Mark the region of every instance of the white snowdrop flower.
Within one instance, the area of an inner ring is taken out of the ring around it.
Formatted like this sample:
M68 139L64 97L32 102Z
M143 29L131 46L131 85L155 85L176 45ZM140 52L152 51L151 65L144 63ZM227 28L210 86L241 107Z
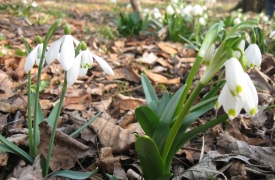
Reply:
M41 58L43 47L42 39L41 38L41 42L31 51L27 57L27 58L24 65L24 70L25 72L29 72L34 65L36 61L37 66L38 65L39 65ZM44 61L44 58L43 59ZM44 65L44 62L43 63Z
M158 19L162 17L161 13L159 12L154 12L153 15L154 19Z
M37 7L39 5L35 2L32 2L31 6L33 7Z
M192 5L187 5L186 7L182 9L181 15L184 17L185 16L191 16L191 12L193 8Z
M203 26L204 24L205 26L206 22L204 18L202 17L200 17L199 20L199 24Z
M208 15L206 14L203 15L203 16L206 21L208 19Z
M114 3L113 4L117 3L117 0L110 0L110 3Z
M224 87L223 87L221 92L216 103L214 107L215 110L219 109L222 105L224 110L228 115L231 120L233 119L239 114L243 106L244 102L242 99L236 99L236 98L232 96L232 94L229 89L227 83L225 83Z
M68 70L67 75L67 81L69 85L71 85L76 81L78 76L84 76L87 72L92 66L93 62L93 60L96 60L104 71L108 74L110 75L114 75L114 73L112 69L107 62L98 56L95 55L90 52L87 48L86 44L83 41L81 44L81 50L79 54L75 57L73 66Z
M173 15L175 12L172 6L170 5L168 5L166 9L166 13L169 15Z
M267 22L268 20L268 16L263 16L263 18L262 18L264 22Z
M245 40L241 40L241 41L238 46L242 51L244 51L245 45ZM240 58L241 54L239 51L234 51L235 56L236 58Z
M204 6L201 8L205 11L208 9L206 8L208 7Z
M255 65L258 67L260 67L262 60L261 52L257 44L250 44L247 48L244 53L248 63L248 67L252 69L253 69Z
M257 107L258 105L258 96L257 91L252 81L247 73L245 73L245 84L246 82L244 97L244 103L243 107L246 112L251 116L253 116L257 113L258 109Z
M211 62L214 56L214 54L215 44L213 43L208 49L205 54L202 60L202 64L207 65L207 66L210 65Z
M177 4L178 2L178 0L171 0L172 5L173 4Z
M224 65L226 70L225 73L226 81L229 89L232 95L233 96L237 99L243 99L244 87L244 79L245 79L244 75L244 71L240 63L236 58L233 57L226 61Z
M203 11L202 7L198 4L194 6L192 10L192 14L195 16L197 16L202 15Z
M175 9L175 13L178 14L182 13L181 12L181 10L180 9L176 7Z
M235 26L236 25L238 24L241 23L241 21L239 17L236 17L233 22Z
M129 2L126 6L126 9L128 9L132 8L131 4Z
M274 39L275 39L275 30L273 31L271 31L269 35L269 38Z
M53 60L58 59L62 66L65 71L68 71L72 66L74 61L75 55L74 44L77 46L79 43L79 41L74 38L71 34L71 31L69 26L67 24L64 29L64 31L65 35L64 35L59 39L52 44L49 49L46 53L46 59L47 63L51 63Z
M153 13L160 13L160 12L158 8L154 8L152 9Z
M149 13L149 9L148 8L144 8L143 11L144 14L148 14Z

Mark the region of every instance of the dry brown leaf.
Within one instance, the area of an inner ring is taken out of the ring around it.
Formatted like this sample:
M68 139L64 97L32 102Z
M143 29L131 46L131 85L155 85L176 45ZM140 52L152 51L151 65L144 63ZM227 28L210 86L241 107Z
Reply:
M86 93L84 95L75 97L68 97L64 99L64 102L62 106L64 107L67 106L71 104L89 104L91 103L91 99L92 99L90 95Z
M134 113L131 111L129 111L117 121L117 125L118 125L123 128L124 128L131 123L133 123L135 119Z
M257 126L262 127L267 119L267 116L265 111L268 106L269 105L265 104L263 105L258 105L258 111L256 115L252 117L251 118L252 124L253 124Z
M86 122L87 124L87 120L81 117L80 116L77 111L75 111L69 114L69 115L74 124L74 125L76 128L77 129L84 125ZM96 143L96 135L90 128L86 128L84 129L80 132L81 138L85 140L86 141L93 141L91 142Z
M26 98L25 96L13 96L9 98L4 100L4 99L0 101L0 111L4 112L13 113L17 110L24 111L25 111L26 107L27 107L27 103Z
M101 102L94 102L92 103L92 107L96 109L98 111L106 111L109 107L112 101L112 100L111 96L109 99L100 101Z
M121 108L122 109L130 110L134 112L137 107L143 105L147 104L146 103L146 99L136 98L125 96L121 94L117 94L116 97L119 100Z
M152 53L145 52L142 56L142 57L135 60L138 62L139 62L147 64L154 65L157 60L157 57L154 53L150 52Z
M43 179L42 174L42 170L40 164L40 155L37 155L35 159L33 164L31 165L27 165L26 167L26 164L22 159L14 169L10 177L17 178L19 180L41 180Z
M43 99L39 101L42 109L44 110L47 109L51 109L53 106L52 101L51 101L47 99Z
M5 127L7 122L7 117L11 114L7 113L9 114L2 114L1 112L0 117L0 129L1 133L4 127Z
M6 166L9 158L9 154L5 152L0 152L0 166Z
M232 123L232 122L229 121L227 127L225 131L226 132L238 140L243 141L249 144L250 145L258 146L259 145L265 144L267 141L267 140L256 138L250 138L240 132Z
M28 139L28 135L24 134L16 134L14 135L13 135L7 138L9 141L18 146L23 145L24 145L25 141Z
M109 84L104 86L104 91L109 91L109 90L117 88L119 86L116 84Z
M95 83L93 82L92 84L87 87L87 89L86 89L89 94L98 95L102 96L104 91L104 84L100 83Z
M115 164L114 165L114 169L113 174L116 178L125 180L129 180L128 179L126 176L125 170L119 166Z
M232 176L246 175L246 171L245 166L244 164L238 161L237 161L233 163L229 169L229 174Z
M6 73L1 70L0 71L0 99L7 99L13 95L13 91L12 90L14 87L14 85L11 79L7 74L8 73Z
M166 53L167 53L173 56L173 55L177 54L177 50L170 46L172 45L166 42L160 42L158 43L157 44L157 45L160 49Z
M74 167L75 163L78 158L83 157L85 153L85 152L90 148L85 145L79 142L67 135L58 130L57 129L55 138L52 152L52 156L50 162L50 168L54 171L61 169L69 169L73 167ZM39 125L40 131L40 139L41 139L40 143L38 147L39 153L40 153L45 157L43 158L47 158L48 148L49 143L51 134L52 132L52 127L48 125L46 121L44 121Z
M119 126L105 120L101 118L97 118L94 122L90 124L90 128L92 128L98 135L99 140L102 146L105 147L110 147L112 148L114 153L120 153L129 149L133 147L133 143L135 142L136 138L132 132L128 130L124 129Z
M274 102L275 98L275 83L266 75L260 71L256 68L254 70L253 69L249 75L251 78L258 92L259 100L260 103L263 104L269 104Z
M264 165L269 166L271 167L274 172L275 168L275 158L274 156L275 152L275 148L273 147L265 147L255 146L249 145L245 142L237 140L227 133L223 133L217 138L218 140L217 145L224 149L229 153L233 152L235 154L242 155L255 160L259 162Z
M124 67L120 68L114 69L114 76L108 75L105 77L109 80L122 79L124 79L138 83L140 82L140 76L137 75L131 67Z
M156 83L164 84L169 85L173 85L171 84L178 85L180 82L180 78L167 79L167 78L159 74L157 74L147 70L144 67L143 71L144 69L144 72L148 78Z

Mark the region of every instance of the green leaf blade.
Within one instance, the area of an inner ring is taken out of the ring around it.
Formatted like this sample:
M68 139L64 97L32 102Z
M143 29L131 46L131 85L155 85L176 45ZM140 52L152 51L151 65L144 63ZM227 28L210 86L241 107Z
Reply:
M98 169L97 167L94 171L90 172L80 172L69 170L60 170L55 172L50 175L50 177L52 177L59 176L68 178L72 179L83 180L93 176L97 173Z

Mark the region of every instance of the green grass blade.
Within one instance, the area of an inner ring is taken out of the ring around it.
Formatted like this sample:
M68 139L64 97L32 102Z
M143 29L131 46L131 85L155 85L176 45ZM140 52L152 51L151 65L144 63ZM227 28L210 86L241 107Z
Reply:
M9 141L3 136L0 133L0 141L5 145L12 151L13 151L13 153L18 155L29 161L31 163L35 162L34 161L27 153L17 146Z
M154 101L156 104L159 100L156 94L154 89L149 80L146 76L146 75L142 73L141 75L141 79L142 85L145 95L147 103L148 104L152 101Z

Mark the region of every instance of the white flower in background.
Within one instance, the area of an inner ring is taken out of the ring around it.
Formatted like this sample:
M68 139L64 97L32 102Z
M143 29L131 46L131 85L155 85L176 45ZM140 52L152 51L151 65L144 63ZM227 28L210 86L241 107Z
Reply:
M181 15L184 17L185 16L191 16L191 12L193 8L192 5L187 5L186 7L182 9Z
M244 53L245 53L245 56L247 60L248 66L249 68L253 69L255 65L258 67L260 67L262 60L261 52L257 44L250 44L247 48Z
M239 18L241 18L243 16L242 13L238 13L237 16Z
M205 11L208 9L206 8L208 7L204 6L201 8Z
M181 12L181 10L177 7L175 7L175 12L176 14L180 14Z
M208 66L211 62L213 60L214 54L215 44L213 43L208 49L205 54L202 60L202 64L207 65Z
M166 9L166 13L169 15L173 15L175 12L172 6L170 5L168 5Z
M153 12L153 15L154 19L158 19L162 17L161 13L159 12Z
M143 11L144 14L148 14L149 13L149 9L148 8L144 8Z
M178 0L171 0L172 5L173 4L177 4L178 2Z
M126 6L126 9L128 9L132 8L131 4L129 2Z
M27 58L24 65L24 70L25 72L29 72L34 65L36 61L37 66L38 65L39 65L42 53L43 48L43 44L41 41L30 53ZM42 39L41 40L42 42ZM43 63L44 65L44 62Z
M74 44L77 46L79 43L79 41L74 38L71 34L71 31L69 26L67 25L66 24L64 29L65 35L63 35L63 36L52 44L49 49L46 53L46 59L47 63L51 63L53 60L58 59L62 66L65 71L68 71L72 66L74 61L75 55Z
M262 12L259 14L259 18L260 16L261 18L265 16Z
M241 41L238 46L242 51L244 51L245 45L245 40L241 40ZM236 58L240 58L241 54L239 51L234 51L235 56Z
M267 22L268 20L268 16L263 16L263 18L262 18L264 22Z
M241 23L241 21L239 17L236 17L233 22L235 26L236 25L238 24Z
M160 12L158 8L154 8L152 9L153 13L160 13Z
M33 7L37 7L39 5L35 2L32 2L31 6Z
M192 14L195 16L197 16L202 15L203 11L202 7L201 6L197 4L197 5L194 6L192 10Z
M96 60L104 71L108 74L110 75L114 75L114 73L112 69L107 62L98 56L95 55L90 52L87 48L86 44L83 42L82 41L81 48L82 49L79 54L75 57L73 66L68 70L67 75L67 81L69 85L71 85L76 81L78 76L84 76L87 72L92 66L93 62L93 60Z
M208 19L208 15L206 14L203 15L204 19L208 20L206 19Z
M271 31L269 35L270 40L271 39L275 39L275 31Z
M204 18L202 17L200 17L199 20L199 24L203 26L204 24L205 26L206 22Z
M117 0L110 0L110 3L114 3L113 4L117 3Z
M244 75L244 71L240 63L236 58L233 57L226 61L224 65L226 70L225 73L226 81L229 89L231 93L235 98L239 99L243 99L244 87L244 79L245 79Z

